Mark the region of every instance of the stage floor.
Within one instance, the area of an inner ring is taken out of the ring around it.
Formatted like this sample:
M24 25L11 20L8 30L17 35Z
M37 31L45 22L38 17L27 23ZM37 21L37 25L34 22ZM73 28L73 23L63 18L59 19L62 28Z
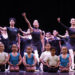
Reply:
M26 72L23 71L19 72L0 72L0 75L75 75L75 72L63 73L53 73L41 72L37 72L31 73L33 72Z

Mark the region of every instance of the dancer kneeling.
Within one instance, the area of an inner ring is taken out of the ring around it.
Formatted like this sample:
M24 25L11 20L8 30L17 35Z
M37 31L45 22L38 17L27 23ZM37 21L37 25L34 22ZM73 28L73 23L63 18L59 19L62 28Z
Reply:
M5 65L8 61L8 55L5 51L4 53L4 45L1 41L0 44L0 71L4 72L5 70Z
M26 68L26 71L29 72L34 72L36 69L36 64L37 62L35 57L33 53L32 54L32 49L29 45L26 49L27 54L24 55L23 59L23 63Z
M48 72L57 72L59 68L59 59L57 55L55 55L56 51L56 50L53 46L50 50L51 52L51 56L49 56L46 60L47 62L46 63L48 67Z
M19 70L19 65L20 65L22 61L22 57L21 57L20 53L16 52L18 51L17 45L16 47L16 44L13 44L12 47L12 51L9 55L9 62L8 62L10 66L10 71L12 72L16 71L17 73Z
M60 72L69 72L69 69L71 65L71 57L70 56L67 52L67 47L62 47L62 54L59 56L60 64L59 68Z

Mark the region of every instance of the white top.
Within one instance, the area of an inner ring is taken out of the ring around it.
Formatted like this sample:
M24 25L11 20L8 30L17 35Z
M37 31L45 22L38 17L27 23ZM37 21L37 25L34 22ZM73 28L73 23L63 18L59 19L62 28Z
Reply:
M43 51L40 57L40 59L41 59L45 62L47 61L44 61L48 59L47 58L51 56L51 52L49 51L45 51L44 53Z
M52 55L45 60L48 61L49 66L56 66L59 59L57 55L53 56Z
M0 63L1 63L5 62L6 58L7 56L8 58L8 53L4 52L0 53Z

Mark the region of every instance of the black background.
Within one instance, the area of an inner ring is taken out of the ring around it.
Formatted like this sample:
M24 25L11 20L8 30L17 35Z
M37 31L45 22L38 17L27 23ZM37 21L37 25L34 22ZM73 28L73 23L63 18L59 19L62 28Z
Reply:
M70 26L70 23L69 22L71 18L75 17L75 4L74 0L0 0L0 26L9 26L9 18L11 17L15 17L16 19L16 27L20 28L20 26L23 30L27 30L28 27L22 16L21 17L22 12L26 12L27 16L31 23L32 25L33 21L33 20L37 19L39 21L40 25L40 29L47 31L45 32L49 31L52 32L53 29L57 29L58 30L60 34L64 34L65 30L62 26L58 24L56 19L58 18L56 17L61 17L62 22L66 25L69 26Z

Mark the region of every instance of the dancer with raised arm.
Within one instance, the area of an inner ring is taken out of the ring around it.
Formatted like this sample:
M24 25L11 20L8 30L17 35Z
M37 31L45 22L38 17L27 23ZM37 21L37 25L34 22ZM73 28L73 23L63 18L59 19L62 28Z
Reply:
M73 18L72 17L70 21L71 27L68 27L61 22L59 17L58 19L57 17L57 21L65 28L66 28L69 34L69 39L68 43L70 48L69 47L69 52L71 56L72 60L72 69L74 69L74 64L75 60L74 62L75 50L75 19Z
M43 46L44 48L44 44L41 42L43 42L42 39L42 32L39 28L39 24L38 20L34 20L33 25L33 27L32 27L30 22L29 21L26 16L26 13L23 13L22 15L24 18L26 22L27 23L31 33L32 37L32 45L34 50L38 50L39 57L41 54L41 50Z

